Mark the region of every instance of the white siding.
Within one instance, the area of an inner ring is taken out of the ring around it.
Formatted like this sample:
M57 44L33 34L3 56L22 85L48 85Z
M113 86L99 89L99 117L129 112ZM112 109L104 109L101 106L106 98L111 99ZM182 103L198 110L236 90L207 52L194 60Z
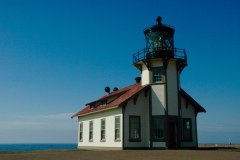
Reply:
M167 68L167 86L168 102L168 115L173 115L177 116L178 114L178 93L177 82L177 78L176 61L174 60L170 60L170 61Z
M142 77L141 78L142 86L148 84L150 84L150 76L149 75L150 73L148 69L145 64L142 64L142 76L141 74Z
M142 72L141 77L142 75L141 79L142 78L141 82L142 80L142 85L150 84L151 82L151 76L150 72L151 73L148 69L145 64L142 64ZM162 60L160 59L156 59L158 60L153 59L152 61L151 59L151 67L159 67L163 66Z
M182 96L181 98L181 104L182 112L181 110L182 114L182 118L191 118L192 122L192 136L193 142L182 142L182 147L196 147L197 145L196 129L197 125L196 127L196 124L195 109L190 103L186 109L186 101Z
M153 142L153 147L166 147L166 142Z
M152 90L151 88L152 96L152 115L165 115L165 96L164 85L153 85L151 86Z
M78 143L78 147L122 147L122 109L120 106L119 108L111 109L104 111L79 117L79 125L82 121L83 123L83 141ZM120 116L120 133L121 141L119 142L115 142L115 118L116 116ZM101 119L105 118L105 136L106 140L105 142L101 142L100 140L101 136L100 137L101 129L100 131L101 123ZM92 121L93 121L93 142L89 142L89 122ZM79 131L78 133L78 140L79 142Z
M149 107L149 100L148 102L149 93L146 98L144 92L141 92L138 97L136 104L137 105L134 105L134 101L133 99L128 102L125 112L124 117L124 141L125 147L149 147ZM129 117L130 115L135 116L140 116L141 118L141 142L129 142Z
M162 67L163 65L162 59L152 59L151 62L151 67Z

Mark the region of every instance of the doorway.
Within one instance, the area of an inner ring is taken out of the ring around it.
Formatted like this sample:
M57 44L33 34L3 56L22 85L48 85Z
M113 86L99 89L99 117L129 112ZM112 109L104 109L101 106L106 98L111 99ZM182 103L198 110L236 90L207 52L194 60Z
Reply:
M177 119L175 118L170 118L169 121L169 149L174 149L178 148L178 130Z

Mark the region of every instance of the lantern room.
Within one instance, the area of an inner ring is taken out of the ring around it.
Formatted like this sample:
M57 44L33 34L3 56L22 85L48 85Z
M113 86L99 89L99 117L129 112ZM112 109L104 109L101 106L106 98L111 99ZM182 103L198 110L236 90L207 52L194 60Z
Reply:
M185 51L185 49L175 48L174 45L174 34L175 30L174 27L168 25L162 24L162 19L159 15L156 19L156 24L152 26L145 29L144 32L145 37L146 41L146 45L144 49L141 50L134 54L133 55L133 65L141 71L142 62L146 65L149 70L151 70L151 60L154 59L164 59L165 62L165 60L176 59L181 63L181 71L187 64L187 55Z
M161 19L162 21L162 18L158 16L156 20L156 25L153 26L145 29L144 32L146 39L146 48L148 53L146 54L147 58L162 58L166 57L169 58L173 58L174 56L174 41L173 43L174 31L175 31L173 27L162 24Z

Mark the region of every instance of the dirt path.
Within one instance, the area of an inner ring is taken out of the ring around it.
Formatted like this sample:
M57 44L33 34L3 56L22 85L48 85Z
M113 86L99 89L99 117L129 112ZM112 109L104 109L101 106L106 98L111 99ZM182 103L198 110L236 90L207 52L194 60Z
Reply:
M79 150L73 151L38 151L22 153L0 153L0 160L41 160L45 159L50 160L73 160L78 159L85 160L83 159L92 160L110 160L115 159L113 160L120 159L129 160L133 159L142 160L144 159L151 160L161 159L166 160L172 159L181 160L193 160L191 159L200 160L208 160L206 159L213 160L215 159L220 160L240 160L240 150L235 150L230 150L134 150L112 151L83 151Z

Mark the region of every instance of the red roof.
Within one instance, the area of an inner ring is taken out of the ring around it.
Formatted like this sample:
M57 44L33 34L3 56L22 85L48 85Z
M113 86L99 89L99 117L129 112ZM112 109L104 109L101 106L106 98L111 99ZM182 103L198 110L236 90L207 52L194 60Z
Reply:
M141 83L137 83L137 84L132 85L121 89L113 92L109 94L104 96L97 100L87 104L87 106L83 109L77 113L72 116L72 118L76 116L78 116L86 114L93 112L102 110L113 107L117 106L117 107L121 105L130 99L135 95L141 91L147 88L148 88L149 85L142 86ZM112 101L105 105L99 105L94 108L90 108L90 106L89 104L103 100L118 95L118 97Z

